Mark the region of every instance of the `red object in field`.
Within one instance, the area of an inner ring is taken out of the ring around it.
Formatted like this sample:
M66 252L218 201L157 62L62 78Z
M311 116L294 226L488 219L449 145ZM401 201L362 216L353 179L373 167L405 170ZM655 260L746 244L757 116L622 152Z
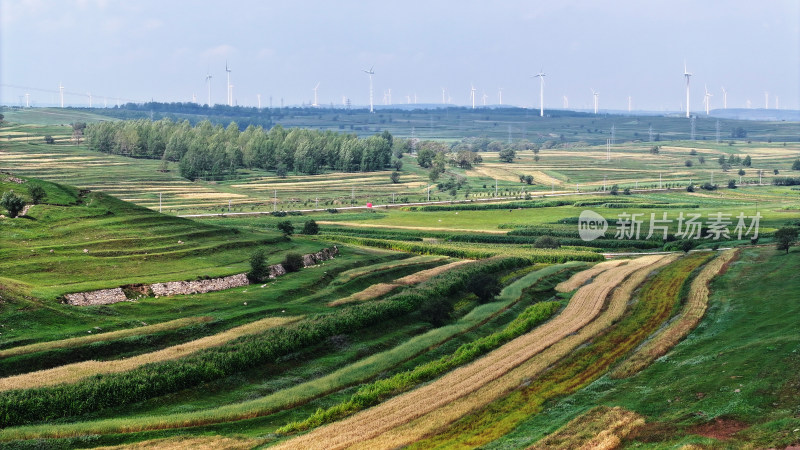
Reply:
M372 208L373 204L372 206L372 203L368 203L365 205L369 208Z

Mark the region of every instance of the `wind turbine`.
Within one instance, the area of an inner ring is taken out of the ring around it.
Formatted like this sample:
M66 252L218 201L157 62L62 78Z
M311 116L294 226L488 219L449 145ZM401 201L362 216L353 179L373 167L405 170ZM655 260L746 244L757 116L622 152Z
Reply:
M628 112L630 113L632 110L632 99L630 95L628 97Z
M593 87L591 90L594 98L594 114L597 114L598 112L598 101L599 93L594 91Z
M724 109L727 109L727 91L724 87L721 87L723 94L723 105Z
M372 78L375 72L374 71L374 65L368 70L363 70L363 72L367 73L369 76L370 88L369 92L370 108L370 113L374 113L373 102L373 83Z
M446 90L443 86L442 89L442 104L447 104L445 95L446 94Z
M64 108L64 88L61 82L59 84L60 100L60 104L61 108Z
M472 86L471 84L471 89L470 93L472 105L472 109L475 109L475 95L476 89L473 84Z
M228 106L232 106L232 87L230 83L230 76L231 70L229 69L227 61L226 62L226 66L225 70L227 74L227 102Z
M483 107L487 105L486 101L488 97L488 95L484 92L482 96Z
M207 88L208 92L208 106L210 107L212 106L211 101L211 80L212 76L209 74L207 74L206 79Z
M568 98L566 95L563 95L563 107L565 110L568 109L569 105Z
M768 91L764 91L765 101L765 109L768 109L768 105L769 95Z
M87 92L89 108L92 108L92 94L89 92Z
M317 95L319 84L320 86L320 82L319 81L313 89L314 93L314 101L312 105L314 107L318 107Z
M543 117L543 89L544 77L547 75L541 71L538 74L533 76L533 78L540 78L540 116Z
M705 92L704 101L706 109L706 114L709 115L710 97L714 96L708 92L710 91L707 90L707 86L705 86Z
M499 105L502 105L502 92L503 88L499 88L498 94L499 98Z
M689 118L690 116L690 109L689 105L690 97L690 77L693 75L687 71L686 61L685 63L684 76L686 80L686 117Z

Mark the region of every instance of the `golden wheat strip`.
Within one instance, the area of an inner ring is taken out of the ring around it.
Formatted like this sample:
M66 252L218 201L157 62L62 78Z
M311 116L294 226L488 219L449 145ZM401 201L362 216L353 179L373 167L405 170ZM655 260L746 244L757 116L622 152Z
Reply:
M707 307L709 292L708 285L713 278L723 272L727 265L736 255L738 249L732 249L723 252L701 270L692 282L689 291L688 298L678 318L656 334L616 369L610 374L614 378L622 378L630 376L641 370L653 361L666 353L694 329L704 315Z
M599 263L590 268L575 274L567 280L556 285L555 290L559 292L569 292L578 288L585 284L588 281L604 271L611 268L616 267L627 262L627 260L621 259L616 259Z
M643 417L632 411L617 407L612 408L601 406L592 409L572 420L561 428L528 448L528 450L559 450L609 448L613 448L634 429L644 423Z
M287 324L299 320L303 316L292 316L288 317L273 317L263 319L230 329L220 333L153 352L139 355L125 359L106 361L97 361L93 360L70 364L48 369L9 377L0 379L0 391L48 386L65 383L71 383L98 374L118 373L134 369L145 364L177 359L207 348L220 346L240 336L258 333L267 329Z
M73 347L91 343L116 339L132 336L146 335L164 331L176 329L199 323L207 322L213 319L207 316L202 317L188 317L152 325L148 325L103 333L94 334L72 338L36 343L7 349L0 351L0 358L32 353L48 350Z
M450 270L461 265L474 262L470 260L463 260L457 261L451 263L414 273L398 279L394 281L395 284L404 285L411 285L420 283L426 281L435 276Z
M388 293L399 287L399 284L391 283L379 283L370 286L363 290L346 297L327 303L327 306L338 306L344 304L369 300L379 297Z
M354 448L372 449L383 448L392 448L408 444L445 429L455 421L472 412L507 394L532 378L540 375L547 369L587 340L600 333L622 316L634 291L647 277L651 272L677 259L679 255L654 255L639 258L630 262L629 266L620 266L605 272L620 272L627 267L629 276L615 289L605 311L577 333L559 340L545 350L529 359L505 375L493 380L474 392L450 402L428 413L372 439L359 443ZM605 277L599 276L592 285ZM584 291L591 284L578 291Z
M370 439L437 409L442 408L458 399L475 391L506 374L530 358L582 328L599 314L610 291L636 270L649 265L658 260L651 257L644 257L607 271L595 278L594 282L579 289L563 312L550 321L496 349L478 360L449 372L442 377L426 385L388 400L381 404L343 420L317 429L307 434L285 442L278 448L343 448Z
M232 450L240 450L251 449L261 444L261 441L253 439L235 438L220 436L203 436L201 437L182 437L150 440L130 444L126 444L115 446L97 447L96 450L129 450L148 449L171 450L181 450L189 448L203 450L225 449Z

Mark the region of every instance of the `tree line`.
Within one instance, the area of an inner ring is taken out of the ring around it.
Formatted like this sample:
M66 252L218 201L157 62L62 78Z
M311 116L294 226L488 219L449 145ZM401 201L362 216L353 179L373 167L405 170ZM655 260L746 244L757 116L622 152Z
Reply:
M188 121L174 122L168 119L155 121L141 120L91 123L83 131L87 145L91 150L137 158L162 159L162 170L166 170L168 162L178 162L181 176L193 180L197 179L218 180L235 174L241 168L257 168L273 171L283 177L290 171L308 174L317 174L324 170L351 172L383 170L391 163L393 136L388 131L366 138L359 138L355 135L299 128L285 129L279 125L268 130L251 125L241 132L237 123L232 121L227 127L213 124L207 120L192 126Z

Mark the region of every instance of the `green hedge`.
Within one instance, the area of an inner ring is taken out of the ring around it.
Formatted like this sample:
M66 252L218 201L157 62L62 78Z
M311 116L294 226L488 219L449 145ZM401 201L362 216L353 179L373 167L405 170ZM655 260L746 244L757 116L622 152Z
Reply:
M511 209L528 208L535 208L552 207L572 205L573 201L557 200L540 200L536 201L521 201L501 203L473 203L445 205L436 205L414 206L403 207L403 210L410 211L432 212L439 211L485 210Z

